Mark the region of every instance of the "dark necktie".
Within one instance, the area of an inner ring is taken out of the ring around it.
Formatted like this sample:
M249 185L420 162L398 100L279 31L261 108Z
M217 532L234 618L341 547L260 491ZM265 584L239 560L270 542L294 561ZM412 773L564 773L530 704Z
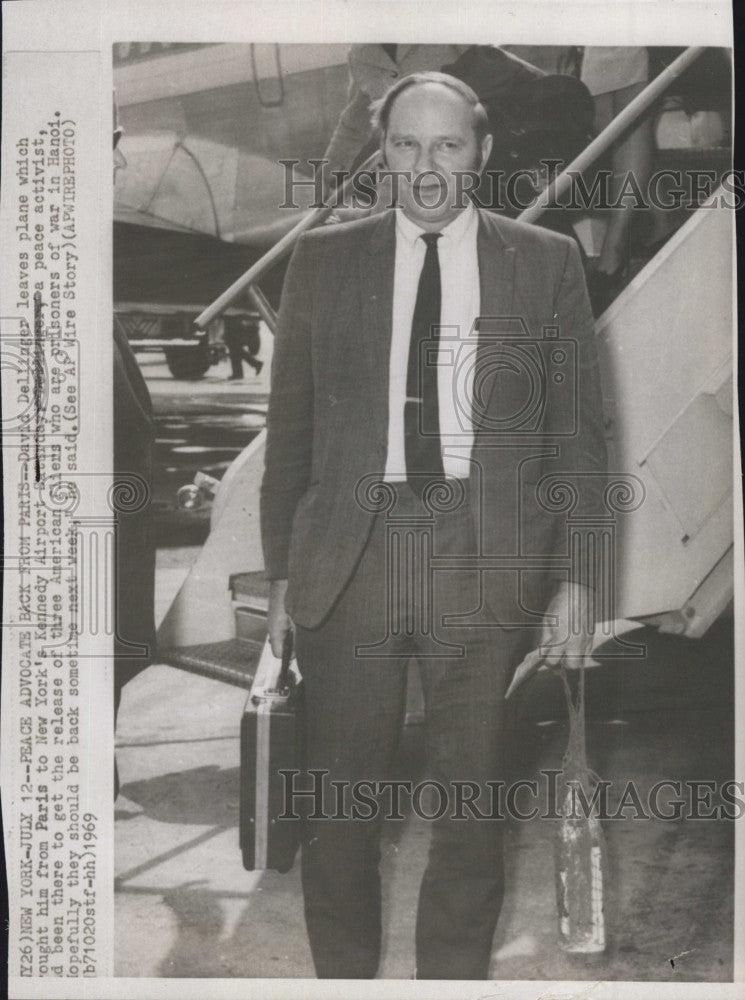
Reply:
M426 233L421 236L427 247L419 282L412 324L407 375L407 395L404 411L404 427L407 480L414 491L420 496L428 483L444 476L441 453L437 372L437 354L441 308L441 282L437 243L441 233Z

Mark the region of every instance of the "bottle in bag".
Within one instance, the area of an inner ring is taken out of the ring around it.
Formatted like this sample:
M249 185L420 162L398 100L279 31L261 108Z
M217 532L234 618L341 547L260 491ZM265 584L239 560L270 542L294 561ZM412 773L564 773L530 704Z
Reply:
M591 777L586 758L584 714L584 668L580 672L578 700L574 702L565 671L561 669L569 715L569 740L563 763L564 784L559 807L560 818L557 829L555 847L556 886L560 941L563 949L568 953L589 955L604 952L606 945L604 910L604 870L605 846L600 821L593 811L584 808L584 803L591 802L590 786Z

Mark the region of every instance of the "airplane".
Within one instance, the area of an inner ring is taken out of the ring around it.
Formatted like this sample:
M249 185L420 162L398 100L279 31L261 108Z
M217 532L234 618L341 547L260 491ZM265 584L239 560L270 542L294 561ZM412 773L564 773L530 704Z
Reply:
M346 98L346 46L122 43L114 45L115 98L123 134L119 146L128 166L116 174L114 201L114 314L136 352L164 350L171 374L180 378L199 378L225 353L221 318L201 337L194 329L193 318L276 241L278 234L300 216L314 196L301 188L296 193L301 208L277 212L284 199L283 176L278 160L295 156L302 159L297 176L308 176L307 157L321 156ZM268 277L263 289L277 306L284 270L282 265ZM248 302L237 302L228 314L242 314L257 324L260 317Z

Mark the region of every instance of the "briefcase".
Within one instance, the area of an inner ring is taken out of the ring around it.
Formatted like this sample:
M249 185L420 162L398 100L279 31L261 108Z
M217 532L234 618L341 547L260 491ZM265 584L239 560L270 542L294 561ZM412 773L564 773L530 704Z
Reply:
M244 867L248 870L274 869L285 873L291 869L300 843L301 819L288 817L282 818L286 802L286 782L281 770L299 770L302 753L302 685L290 668L293 638L289 635L281 662L273 656L267 639L241 721L240 806L240 843ZM287 777L287 787L291 790L293 786L292 776ZM287 812L297 814L291 807Z

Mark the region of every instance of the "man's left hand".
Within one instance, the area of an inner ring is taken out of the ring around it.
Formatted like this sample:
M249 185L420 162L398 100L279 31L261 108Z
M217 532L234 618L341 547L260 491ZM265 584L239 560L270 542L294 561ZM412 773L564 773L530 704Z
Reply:
M521 684L541 668L557 668L560 664L571 669L577 669L583 666L598 666L598 662L591 657L595 629L593 592L580 584L561 583L547 609L539 646L527 655L518 666L505 697L509 697Z

